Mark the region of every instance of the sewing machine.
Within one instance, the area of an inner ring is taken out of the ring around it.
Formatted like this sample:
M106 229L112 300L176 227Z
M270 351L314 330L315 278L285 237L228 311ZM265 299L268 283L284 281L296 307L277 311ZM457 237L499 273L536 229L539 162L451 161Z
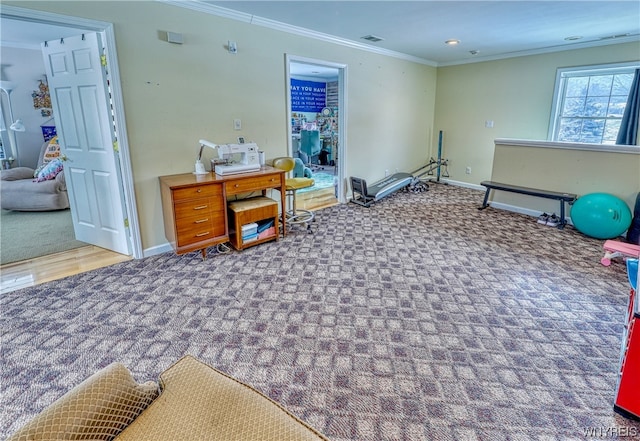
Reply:
M219 159L223 161L222 163L215 163L212 159L212 169L219 175L224 175L255 171L260 170L258 147L255 143L248 143L244 144L231 144L219 145L217 147Z
M205 170L200 161L202 153L202 150L205 146L216 149L218 154L218 159L211 159L211 168L217 175L226 175L256 171L260 170L258 147L255 143L237 144L229 144L217 145L205 140L200 140L201 147L199 156L196 162L196 174L200 174L198 170Z

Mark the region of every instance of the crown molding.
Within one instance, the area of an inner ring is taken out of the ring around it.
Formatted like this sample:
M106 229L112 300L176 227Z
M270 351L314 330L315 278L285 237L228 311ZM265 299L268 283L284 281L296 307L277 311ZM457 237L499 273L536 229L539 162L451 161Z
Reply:
M522 51L518 51L499 54L493 56L477 57L470 59L448 62L442 62L437 64L438 67L442 67L459 65L498 60L550 53L604 46L610 45L614 45L632 42L640 42L640 34L629 35L631 36L606 39L593 40L589 41L549 47Z
M438 63L432 60L428 60L403 53L379 48L351 40L303 28L245 13L205 3L198 0L156 0L154 1L167 4L238 21L292 34L352 48L400 59L430 66L437 67Z
M443 67L461 65L549 53L633 42L640 42L640 35L637 34L623 37L588 41L531 50L506 53L449 62L438 62L395 51L388 50L300 27L213 5L197 0L153 0L161 3L184 8L246 23L339 45L434 67ZM108 23L95 20L89 20L79 17L66 17L68 26L83 29L96 29L96 23L108 25ZM45 23L55 23L60 16L59 14L29 9L30 20ZM2 15L9 19L20 15L24 21L23 10L25 9L4 4L1 11ZM18 42L4 41L2 46L27 49L35 49L35 47Z

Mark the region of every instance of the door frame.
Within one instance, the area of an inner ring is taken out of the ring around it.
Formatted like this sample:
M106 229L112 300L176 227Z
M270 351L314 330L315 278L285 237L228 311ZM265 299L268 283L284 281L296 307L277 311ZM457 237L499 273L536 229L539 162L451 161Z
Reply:
M338 69L338 125L339 129L338 134L338 159L337 163L338 171L338 184L337 193L339 203L346 203L346 192L349 188L346 184L346 176L345 172L347 163L347 109L347 65L345 64L299 56L286 53L285 56L286 106L287 150L289 156L293 156L293 149L291 119L291 78L290 67L292 63L315 65L325 67Z
M106 51L107 64L109 68L110 86L115 124L118 138L119 162L121 179L120 183L122 187L125 200L123 210L126 214L129 224L129 239L133 258L139 259L143 257L143 253L141 241L139 220L136 203L132 170L124 109L115 38L113 23L47 12L4 5L0 11L0 15L8 18L30 22L49 24L78 29L79 33L83 31L89 31L102 33Z

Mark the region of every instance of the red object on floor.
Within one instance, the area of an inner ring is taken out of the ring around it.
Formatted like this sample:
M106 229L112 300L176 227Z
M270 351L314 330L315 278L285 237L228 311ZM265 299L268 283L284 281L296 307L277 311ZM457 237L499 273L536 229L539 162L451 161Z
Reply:
M615 411L629 418L640 419L640 298L636 293L634 289L631 289L629 303L626 320L625 332L623 336L619 377L614 407Z

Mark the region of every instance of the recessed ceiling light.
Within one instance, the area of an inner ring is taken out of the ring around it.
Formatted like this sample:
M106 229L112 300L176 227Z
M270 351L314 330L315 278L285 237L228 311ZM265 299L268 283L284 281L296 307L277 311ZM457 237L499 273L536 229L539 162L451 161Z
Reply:
M564 38L564 40L569 41L574 41L579 40L583 38L582 36L571 36Z
M456 45L460 43L462 41L455 39L450 39L445 41L445 44L450 45Z
M361 37L361 38L368 41L375 42L383 41L384 39L380 37L373 35L368 35Z

